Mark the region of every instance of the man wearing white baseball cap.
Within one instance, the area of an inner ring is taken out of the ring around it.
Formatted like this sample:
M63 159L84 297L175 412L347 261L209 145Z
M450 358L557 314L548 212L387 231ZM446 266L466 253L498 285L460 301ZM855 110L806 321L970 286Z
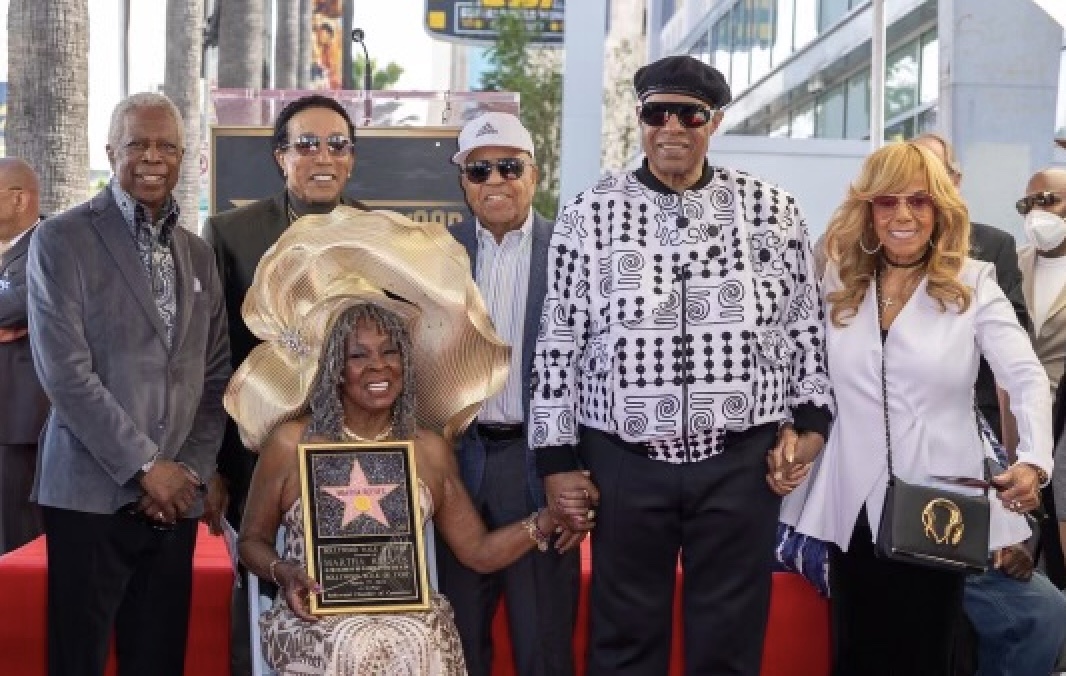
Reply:
M508 379L500 392L485 402L479 416L458 442L457 456L461 477L489 529L518 519L545 505L543 484L534 471L533 457L526 440L532 358L546 286L545 273L553 224L534 212L532 206L538 175L532 138L515 115L490 111L468 122L461 131L453 161L460 169L460 181L474 218L454 225L452 233L467 249L475 277L497 331L513 348ZM489 676L492 664L491 621L502 593L505 597L516 669L519 676L570 676L574 671L571 642L576 618L580 571L578 550L562 554L549 547L547 551L533 551L502 572L484 576L462 566L444 544L438 541L438 568L441 592L452 602L470 676Z

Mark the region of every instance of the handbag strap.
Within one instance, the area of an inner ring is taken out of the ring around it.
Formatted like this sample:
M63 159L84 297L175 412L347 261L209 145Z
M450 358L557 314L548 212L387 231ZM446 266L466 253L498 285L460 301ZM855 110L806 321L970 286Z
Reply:
M895 476L893 465L891 447L891 438L889 418L887 390L886 348L887 338L882 341L881 358L881 386L886 446L887 465L891 481ZM876 295L876 305L879 335L883 330L882 325L883 319L882 298L881 275L876 270L874 276ZM983 492L987 498L989 490L987 482ZM977 425L976 415L977 411L975 403L975 425ZM985 476L986 483L991 477ZM978 435L980 438L980 430L978 426Z

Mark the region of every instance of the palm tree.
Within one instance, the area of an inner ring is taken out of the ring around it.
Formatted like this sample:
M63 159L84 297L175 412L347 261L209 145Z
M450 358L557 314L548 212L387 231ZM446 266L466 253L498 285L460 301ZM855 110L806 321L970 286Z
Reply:
M277 0L277 30L275 40L275 52L274 56L275 76L274 88L279 89L293 89L297 87L300 50L300 33L301 29L300 18L301 0Z
M41 179L41 209L46 213L56 213L84 200L89 186L88 171L88 69L89 17L87 0L11 0L8 12L8 59L9 83L6 137L8 155L25 158L33 167Z
M263 83L264 47L264 0L225 0L219 3L219 29L218 86L222 88L261 88Z
M204 7L204 0L167 0L166 31L166 60L164 80L164 93L176 104L184 119L186 152L182 163L180 180L174 192L182 213L181 224L197 233L200 195L201 115L201 77Z

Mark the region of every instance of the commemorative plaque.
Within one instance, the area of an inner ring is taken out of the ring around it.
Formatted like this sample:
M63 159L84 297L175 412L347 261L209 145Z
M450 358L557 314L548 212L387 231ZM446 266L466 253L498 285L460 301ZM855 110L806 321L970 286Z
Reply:
M304 507L305 543L308 574L322 587L322 592L311 595L311 612L317 614L395 612L429 609L429 589L413 445L409 442L368 442L364 443L304 444L299 446L301 498Z

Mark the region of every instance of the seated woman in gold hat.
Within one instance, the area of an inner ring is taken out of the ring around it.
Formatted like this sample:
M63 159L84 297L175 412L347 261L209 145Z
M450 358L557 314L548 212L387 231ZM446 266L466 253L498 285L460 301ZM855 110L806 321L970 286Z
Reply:
M237 371L226 394L226 407L237 422L247 446L259 451L239 540L240 559L248 569L262 578L275 580L281 590L274 605L260 620L266 661L282 674L378 675L391 673L449 675L466 673L458 635L447 600L433 593L429 611L315 616L310 613L309 596L319 590L307 574L297 448L301 443L359 441L413 440L423 520L433 519L437 531L466 566L483 573L503 568L538 545L544 550L557 524L547 509L489 533L460 480L453 450L445 438L418 423L442 427L449 436L469 422L483 399L500 386L506 374L508 349L493 333L478 295L470 292L472 282L462 252L455 251L446 232L386 213L360 214L341 208L329 216L305 218L291 228L261 262L242 310L249 327L264 341ZM565 495L559 509L569 514L593 517L588 494ZM575 545L578 539L568 535L555 542L560 549ZM275 549L278 530L285 528L282 554Z

